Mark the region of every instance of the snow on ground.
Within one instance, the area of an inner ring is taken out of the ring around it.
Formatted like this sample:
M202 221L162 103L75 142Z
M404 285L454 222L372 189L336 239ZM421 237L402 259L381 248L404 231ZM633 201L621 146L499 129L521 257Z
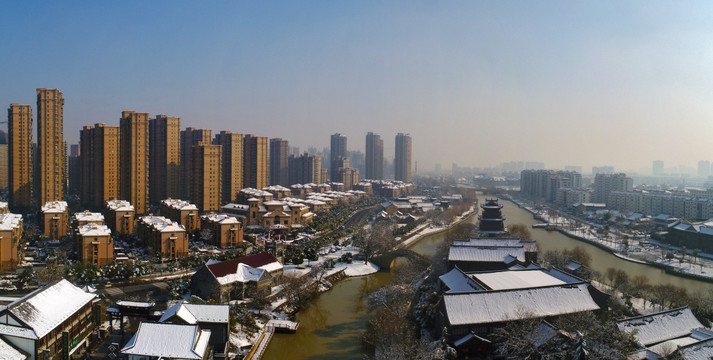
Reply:
M648 261L670 266L676 271L713 279L713 259L708 258L710 254L699 254L697 259L692 256L690 248L684 262L680 261L680 248L670 245L657 242L649 238L643 239L635 239L630 236L628 249L624 247L622 240L617 241L613 236L604 236L596 232L597 225L580 221L581 227L577 228L572 227L574 221L566 217L561 216L551 219L545 210L539 211L519 200L513 200L529 212L540 215L551 224L557 224L566 233L573 236L585 238L589 241L597 243L617 253L618 257L637 262L643 262ZM665 254L669 252L674 253L676 258L672 260L665 259Z

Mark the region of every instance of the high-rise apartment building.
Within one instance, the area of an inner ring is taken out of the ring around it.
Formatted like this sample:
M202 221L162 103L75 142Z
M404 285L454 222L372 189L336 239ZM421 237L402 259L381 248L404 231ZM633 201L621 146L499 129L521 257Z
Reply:
M157 115L155 119L149 120L149 177L150 181L149 200L151 204L157 204L164 199L180 197L180 188L179 184L181 176L180 167L180 118L163 115Z
M38 163L39 167L37 183L38 196L40 205L53 201L62 201L66 183L65 173L66 169L66 149L63 137L63 110L64 100L61 92L56 89L37 88L37 141Z
M269 165L270 167L269 184L274 185L289 186L288 158L289 148L288 141L280 138L270 139L270 151L269 158L270 156Z
M596 166L592 167L592 174L596 176L598 174L613 174L614 172L614 167L612 166L605 165L603 166Z
M615 174L596 174L594 181L594 195L592 200L597 203L608 203L609 194L614 191L633 191L633 180L631 177L627 177L625 173L617 173Z
M81 191L81 163L80 148L80 144L71 144L70 147L69 156L67 157L68 177L69 188L68 189L68 193L75 195L80 195Z
M664 161L660 160L654 160L652 163L652 172L653 176L663 176L664 174Z
M85 126L80 132L80 169L81 187L80 191L81 203L86 207L96 210L103 208L106 201L118 198L119 194L119 127L109 126L99 123L93 127Z
M30 105L11 104L8 110L9 164L9 206L11 211L18 213L26 213L32 211L33 189L33 157L32 134L32 111Z
M258 189L262 189L268 185L268 137L259 137L252 134L246 134L244 138L243 179L244 186Z
M210 129L196 129L192 127L189 127L180 132L180 156L181 180L180 184L181 190L181 197L185 199L191 199L192 182L191 178L193 171L192 155L193 153L192 147L201 142L210 143L212 135Z
M9 155L8 134L4 131L0 130L0 189L7 189L9 182L9 172L8 166L9 162L8 153Z
M347 137L339 133L334 133L336 134L331 135L330 142L330 165L329 172L331 181L339 181L338 170L339 166L338 165L339 160L347 157Z
M707 160L700 160L698 163L698 177L702 179L704 179L711 175L711 162Z
M379 135L369 132L366 136L365 174L364 175L366 179L380 180L383 179L383 141Z
M305 184L312 183L319 184L323 182L321 176L321 156L313 155L306 153L305 154L298 156L291 155L288 160L289 164L289 185L296 184Z
M522 170L520 176L520 190L522 194L538 200L542 199L551 202L555 201L560 190L565 188L572 189L579 189L582 185L582 177L580 173L571 171L541 170Z
M411 182L411 169L412 147L412 140L409 134L397 133L395 140L395 158L394 163L395 179L406 182Z
M222 195L221 203L227 203L233 202L237 199L237 194L243 187L243 135L239 133L232 133L229 131L222 131L213 138L213 144L222 146L222 153L221 157L222 163Z
M120 198L127 200L134 206L136 214L145 214L148 210L149 170L149 133L148 129L149 113L137 113L133 111L123 111L120 123L120 189L119 194Z
M214 145L207 142L201 142L193 147L193 165L192 188L193 202L201 212L215 211L220 210L221 204L221 180L222 160L221 162L222 149L222 145Z

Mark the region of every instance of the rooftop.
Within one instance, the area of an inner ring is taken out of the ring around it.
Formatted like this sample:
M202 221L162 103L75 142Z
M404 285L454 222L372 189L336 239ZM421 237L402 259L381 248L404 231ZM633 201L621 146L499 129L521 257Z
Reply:
M104 217L101 213L95 212L91 212L87 210L80 212L74 214L74 217L77 221L82 222L102 222L104 221Z
M44 213L62 213L67 211L67 202L63 201L53 201L45 203L40 210Z
M29 294L8 305L1 313L8 312L25 324L24 329L9 325L0 325L0 334L11 335L33 339L40 339L94 299L96 296L83 291L66 280L62 279Z
M229 305L225 304L216 305L202 304L190 304L182 300L173 306L166 310L158 322L163 322L175 316L179 317L187 323L194 325L200 322L209 323L229 323Z
M585 284L556 286L510 290L452 294L444 294L443 299L445 304L448 320L451 325L463 325L496 323L531 318L536 318L588 311L598 310L599 308L592 298Z
M208 348L209 339L211 334L209 330L202 330L196 325L183 325L164 323L159 323L141 322L136 333L121 351L123 354L138 355L183 359L203 359L205 353Z
M82 236L111 236L111 230L105 225L99 225L94 223L90 223L80 226L78 229L79 234Z
M108 201L107 201L106 205L109 210L116 211L134 211L134 207L128 201L124 200L110 200Z
M174 199L166 199L161 201L162 205L164 205L177 210L193 210L197 211L198 209L195 205L189 202L184 200Z
M635 336L641 345L648 346L671 339L687 336L695 329L704 327L695 317L689 307L685 307L668 311L624 319L617 322L617 326L621 331L632 332L636 331Z
M487 262L504 262L510 257L515 258L521 262L525 262L525 252L523 247L487 247L465 246L451 246L449 252L448 260L451 261Z

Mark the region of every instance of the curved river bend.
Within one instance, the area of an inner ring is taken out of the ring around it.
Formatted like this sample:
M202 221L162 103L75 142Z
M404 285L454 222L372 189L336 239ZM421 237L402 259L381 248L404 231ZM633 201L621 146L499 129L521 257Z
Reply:
M301 326L296 334L275 334L263 358L267 360L294 359L363 359L360 342L360 338L370 317L367 311L367 297L370 292L379 287L389 284L393 281L391 273L381 272L372 275L345 279L339 282L329 291L322 294L313 300L296 316ZM621 268L631 276L644 275L654 284L670 283L686 289L690 292L703 289L711 290L712 284L671 275L660 269L620 259L607 252L589 244L570 238L556 231L549 232L542 229L532 229L532 235L537 241L541 254L549 250L564 250L580 246L592 255L592 268L603 273L609 267ZM529 212L508 201L503 201L503 214L506 219L506 224L524 224L529 226L536 223ZM447 232L426 236L409 248L427 257L431 257L447 236ZM477 224L477 216L472 216L469 221Z

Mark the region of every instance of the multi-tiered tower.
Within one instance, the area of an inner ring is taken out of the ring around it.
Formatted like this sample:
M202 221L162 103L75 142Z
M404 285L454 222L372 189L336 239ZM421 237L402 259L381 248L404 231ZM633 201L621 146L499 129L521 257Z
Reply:
M503 206L499 204L497 197L496 199L486 199L484 204L481 203L482 213L479 217L479 232L486 235L493 236L501 235L506 233L504 222L505 218L503 218L501 210Z

